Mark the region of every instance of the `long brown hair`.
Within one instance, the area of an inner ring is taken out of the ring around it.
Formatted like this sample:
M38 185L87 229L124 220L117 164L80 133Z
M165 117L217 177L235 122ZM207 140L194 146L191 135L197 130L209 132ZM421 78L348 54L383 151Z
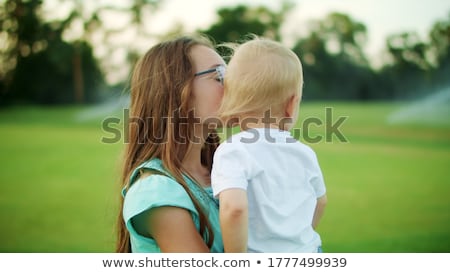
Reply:
M186 154L193 139L193 128L194 118L189 110L189 98L191 97L194 74L190 52L193 46L201 45L213 48L212 42L201 36L184 36L160 43L152 47L137 63L132 74L130 87L131 93L130 116L128 130L128 140L125 147L125 156L122 173L121 186L124 187L128 185L130 176L134 169L147 160L155 158L161 159L164 167L186 191L191 198L199 214L200 224L200 233L209 247L211 247L214 239L212 229L204 210L187 185L182 176L182 168L181 163ZM121 198L121 205L117 221L118 233L116 252L131 252L129 233L125 225L122 212L123 204L123 198ZM201 162L211 171L212 157L219 140L214 130L209 136L203 148Z

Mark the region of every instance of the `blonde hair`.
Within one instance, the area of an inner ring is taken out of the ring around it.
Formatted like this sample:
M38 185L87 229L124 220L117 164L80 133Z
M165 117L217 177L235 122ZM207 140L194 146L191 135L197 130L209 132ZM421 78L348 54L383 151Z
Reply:
M228 65L225 78L224 91L224 95L219 112L223 119L234 118L252 114L259 114L269 110L274 111L278 111L291 96L300 93L303 85L303 75L301 62L296 54L288 48L277 42L267 39L254 36L252 39L234 48L234 52Z

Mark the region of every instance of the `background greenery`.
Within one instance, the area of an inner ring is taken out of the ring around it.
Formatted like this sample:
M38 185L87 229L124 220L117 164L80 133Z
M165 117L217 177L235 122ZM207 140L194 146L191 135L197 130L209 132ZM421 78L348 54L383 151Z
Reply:
M123 69L127 74L143 50L137 41L119 43L117 38L132 31L149 46L172 35L185 33L182 25L174 23L172 30L161 36L152 35L146 26L163 1L128 0L118 5L92 0L88 6L83 0L53 0L55 7L65 7L66 13L57 18L46 14L43 0L4 0L0 9L0 252L112 252L114 244L114 226L117 210L122 142L111 144L102 143L102 137L113 138L111 134L102 130L102 120L111 114L121 118L127 95L118 98L117 93L127 89L126 77L111 77L111 73ZM374 68L365 53L368 31L365 25L345 14L333 12L298 28L305 35L296 37L292 49L302 59L305 80L304 93L299 124L301 138L327 137L327 127L343 117L348 117L339 129L349 142L343 142L335 136L328 142L324 140L311 144L318 155L327 184L329 201L325 216L319 228L326 252L450 252L450 202L449 195L450 125L450 18L436 18L425 40L413 31L394 33L386 39L380 67ZM217 11L217 20L208 27L197 30L209 36L218 43L239 41L252 33L285 42L280 30L296 2L283 1L278 10L260 6L224 6ZM121 27L111 28L104 14L117 18L128 18ZM325 123L319 126L312 124L306 130L304 120L309 117L318 118ZM114 65L111 61L116 55L124 55L124 60ZM332 117L327 119L325 107L332 107Z
M333 107L332 124L342 117L348 117L339 129L349 142L342 142L335 138L330 142L322 141L310 145L317 153L328 188L329 204L319 230L322 236L325 252L450 252L450 206L449 193L450 125L401 124L393 125L386 122L388 116L403 108L401 103L319 103L303 102L298 128L302 128L305 118L318 117L325 121L325 107ZM120 172L120 155L123 143L105 144L101 142L102 137L113 137L101 129L102 118L79 121L80 114L90 110L86 107L55 108L21 107L0 111L0 164L2 168L0 175L0 213L2 220L0 227L0 252L112 252L114 244L114 228L118 194L118 179ZM326 136L325 125L310 126L309 137ZM114 112L114 116L121 117L120 112Z
M94 0L85 5L82 0L54 0L54 6L45 6L43 0L5 0L4 5L0 5L0 39L3 45L0 49L0 106L28 103L50 105L92 103L103 101L126 85L127 76L136 59L155 43L170 36L186 33L182 24L173 23L173 29L161 36L150 33L149 26L153 15L157 15L159 7L163 1L130 0L108 5L98 0ZM450 11L446 18L437 18L425 39L414 31L394 32L385 40L385 47L378 49L385 54L378 56L378 67L372 66L374 56L367 56L365 49L367 45L368 29L364 24L346 14L335 12L298 26L298 32L284 38L281 31L287 17L294 8L296 1L281 1L277 11L263 6L248 5L224 6L217 10L216 20L208 27L196 30L206 35L217 43L226 42L240 42L252 33L279 41L293 40L292 50L302 59L305 79L305 98L320 100L351 100L355 101L386 100L399 100L423 97L448 86L450 82ZM54 9L64 5L66 11L56 16ZM123 24L111 24L112 18L122 18ZM119 37L129 37L131 32L136 34L130 40ZM115 76L120 70L123 76ZM225 57L229 53L220 51ZM409 12L406 5L403 12ZM123 56L117 63L117 56Z

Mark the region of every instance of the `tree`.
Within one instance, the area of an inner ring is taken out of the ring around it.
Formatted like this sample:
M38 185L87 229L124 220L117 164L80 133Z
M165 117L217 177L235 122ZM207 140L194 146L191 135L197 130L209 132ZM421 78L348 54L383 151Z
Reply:
M7 0L4 6L0 7L0 23L3 27L1 33L5 37L6 45L0 56L4 65L1 69L0 79L2 89L0 93L2 103L17 101L48 104L63 103L72 103L80 99L87 101L93 101L98 87L103 83L102 74L92 53L92 48L88 43L81 41L77 43L69 43L63 40L62 35L67 26L68 20L45 22L40 16L42 1L36 0L25 1L19 0ZM77 96L76 90L77 84L86 89L86 96ZM76 82L81 79L82 83Z
M381 77L391 85L392 98L397 99L403 99L415 96L420 92L428 90L427 85L427 79L429 79L431 71L431 65L427 57L428 46L425 42L421 41L417 33L412 32L410 33L406 32L404 33L394 34L389 36L386 41L386 46L392 62L385 65L380 72Z
M139 41L152 41L158 36L148 31L149 18L159 7L163 1L157 0L133 0L117 2L111 1L111 4L105 4L98 0L91 1L92 5L90 9L86 8L82 0L58 0L62 2L67 2L73 6L70 17L70 25L83 25L81 33L74 41L84 41L102 48L103 54L98 56L100 64L105 71L110 70L122 70L135 62L141 54L142 49L139 46ZM109 23L112 18L119 18L124 19L122 25L111 27ZM135 40L131 42L127 39L120 37L125 33L134 33ZM115 55L126 55L125 59L119 60L119 65L110 58ZM98 36L101 39L100 46ZM115 78L113 81L118 82Z
M303 63L305 83L304 87L305 89L304 97L308 99L334 99L367 100L375 97L374 82L375 76L369 65L363 50L366 34L366 29L363 24L355 21L346 15L338 13L331 13L325 19L312 22L310 33L307 37L298 40L292 50L299 56Z
M14 77L14 70L21 58L29 56L30 54L42 51L45 46L45 42L40 39L40 21L37 15L37 11L42 2L38 0L30 1L26 3L22 3L22 1L8 0L0 8L0 25L2 26L0 34L4 37L4 43L0 53L0 79L2 82L4 88L10 85Z
M368 61L363 51L367 38L366 28L364 24L354 20L347 15L334 12L327 15L325 19L317 24L318 28L316 31L327 44L328 51L333 54L338 55L356 64L364 65L368 65Z
M266 7L262 6L252 8L244 5L240 5L233 7L220 8L217 13L219 17L218 21L212 25L208 28L210 29L199 31L207 35L217 43L230 42L238 42L247 38L249 34L253 34L270 38L279 41L281 38L280 27L283 22L285 15L294 5L289 2L283 2L280 11L274 12ZM225 56L230 53L224 50L220 53Z
M429 46L432 58L431 63L433 64L434 72L433 80L438 86L436 87L448 86L450 82L448 75L450 75L450 12L446 19L437 21L432 28L429 35L430 37L430 44Z

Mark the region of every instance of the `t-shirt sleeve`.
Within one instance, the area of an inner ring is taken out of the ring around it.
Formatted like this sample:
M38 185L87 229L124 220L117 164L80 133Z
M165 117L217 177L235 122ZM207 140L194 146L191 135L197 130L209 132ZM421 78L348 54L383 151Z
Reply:
M126 223L129 224L129 221L135 216L149 209L164 206L171 206L183 208L189 210L191 213L198 214L193 203L189 196L182 186L172 179L162 175L152 175L135 182L128 190L125 195L123 211L123 216Z
M248 160L246 155L245 150L231 143L222 143L216 151L214 156L212 172L211 173L211 183L214 196L217 197L222 191L233 188L237 188L247 190L248 180L251 176L252 169L251 160Z
M322 172L316 155L313 151L312 154L312 164L313 168L312 173L312 177L310 178L310 182L315 192L316 196L316 198L318 198L322 196L326 193L326 188Z

